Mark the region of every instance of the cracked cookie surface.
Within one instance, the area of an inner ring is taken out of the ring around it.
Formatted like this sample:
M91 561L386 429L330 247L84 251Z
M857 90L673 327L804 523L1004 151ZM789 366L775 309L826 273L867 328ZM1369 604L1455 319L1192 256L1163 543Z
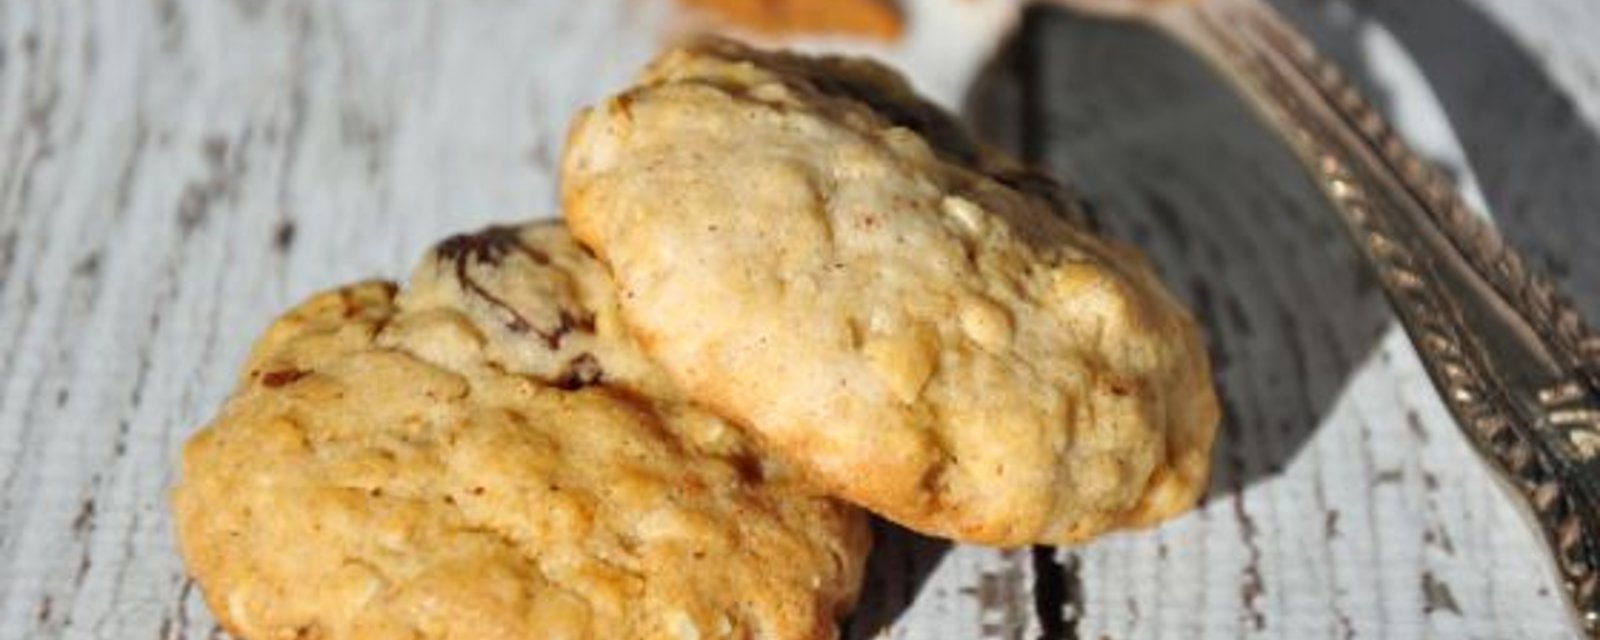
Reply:
M622 334L605 270L551 224L452 237L423 262L405 294L386 283L365 283L317 295L279 319L256 344L234 394L217 419L188 442L174 504L182 554L214 613L231 633L246 639L528 638L829 638L858 591L868 536L860 510L814 493L757 454L739 430L684 401Z
M618 282L623 317L646 349L690 396L756 430L766 444L831 491L923 533L999 545L1078 542L1110 529L1155 523L1190 508L1204 488L1218 409L1198 328L1134 249L1086 231L1066 190L972 140L952 118L916 96L898 75L871 62L757 51L725 40L703 39L662 55L639 79L636 87L577 116L563 161L563 202L573 234L607 262Z

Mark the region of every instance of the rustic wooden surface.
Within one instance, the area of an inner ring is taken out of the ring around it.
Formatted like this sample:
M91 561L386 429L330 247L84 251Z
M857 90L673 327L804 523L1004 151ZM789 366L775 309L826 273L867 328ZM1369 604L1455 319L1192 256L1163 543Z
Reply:
M249 343L275 312L315 290L366 276L400 277L432 240L489 222L554 214L553 166L571 110L621 85L678 21L664 3L651 1L313 2L169 0L0 1L0 638L195 638L220 636L174 555L165 501L180 443L219 406ZM1570 634L1535 538L1457 435L1372 283L1354 262L1330 216L1286 153L1206 71L1160 38L1136 28L1038 10L965 92L1014 8L1008 0L960 1L917 0L911 42L887 54L944 101L961 101L994 138L1070 177L1095 205L1103 228L1143 245L1207 325L1227 409L1211 495L1197 512L1155 531L1114 536L1079 549L1001 551L948 545L884 527L863 606L847 627L848 636L911 638L1557 638ZM1589 310L1600 309L1600 19L1589 0L1343 2L1294 0L1283 7L1365 83L1403 129Z

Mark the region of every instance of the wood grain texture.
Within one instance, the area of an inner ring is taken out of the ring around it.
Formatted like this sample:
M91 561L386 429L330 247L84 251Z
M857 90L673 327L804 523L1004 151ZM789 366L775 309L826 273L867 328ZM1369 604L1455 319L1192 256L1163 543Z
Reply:
M0 638L220 638L174 555L165 501L180 443L217 409L252 338L284 307L316 290L366 276L400 277L433 240L494 221L553 215L553 166L570 112L623 84L675 24L665 1L281 2L266 0L18 0L0 3ZM1040 11L980 78L968 104L996 138L1067 176L1088 195L1105 230L1141 244L1206 323L1228 409L1212 491L1202 509L1161 530L1114 536L1080 549L1002 551L944 544L883 525L863 607L845 627L852 638L1556 638L1568 633L1536 540L1457 434L1374 288L1290 157L1203 68L1146 31ZM1591 310L1600 310L1600 215L1595 217L1600 46L1571 34L1600 33L1600 17L1581 0L1530 0L1517 12L1478 2L1341 3L1293 0L1282 5L1376 94L1410 136L1496 212L1500 224ZM977 65L932 54L931 35L891 55L948 101ZM983 34L996 34L1010 19L986 12Z
M1163 530L1109 540L1082 550L1083 637L1561 637L1566 631L1532 536L1475 461L1432 394L1405 340L1393 330L1382 297L1345 245L1335 218L1288 155L1204 69L1149 33L1127 26L1045 18L1031 84L1053 90L1029 137L1058 172L1073 178L1097 209L1103 227L1146 248L1209 328L1227 414L1211 498L1197 514Z

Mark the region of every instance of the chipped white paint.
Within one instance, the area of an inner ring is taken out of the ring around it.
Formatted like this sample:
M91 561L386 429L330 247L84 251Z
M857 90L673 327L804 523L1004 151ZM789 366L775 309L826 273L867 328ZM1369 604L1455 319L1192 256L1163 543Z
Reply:
M552 170L569 113L622 84L676 22L661 0L305 3L263 0L9 0L0 9L0 638L200 638L218 633L175 557L164 504L179 443L218 407L250 342L274 313L313 291L360 277L399 277L434 239L493 221L552 214L555 204ZM1023 42L987 71L978 104L1004 138L1073 177L1098 207L1105 227L1144 246L1208 324L1230 413L1208 504L1172 525L1059 553L956 548L890 531L874 560L866 604L849 625L850 636L908 638L1420 637L1557 638L1566 631L1534 538L1479 466L1434 397L1410 349L1281 149L1251 130L1242 110L1138 31L1050 16L1035 21ZM1416 25L1396 24L1396 45L1370 48L1373 81L1419 122L1401 122L1463 176L1470 158L1489 203L1507 208L1501 222L1536 255L1569 267L1562 280L1593 308L1600 300L1594 259L1573 248L1600 246L1600 220L1577 207L1562 212L1521 190L1529 179L1482 154L1495 132L1439 127L1440 114L1474 116L1497 104L1573 98L1581 115L1600 103L1600 45L1569 36L1600 32L1586 0L1538 0L1507 20L1511 41L1551 68L1552 94L1473 96L1448 83L1430 91L1416 82L1440 74ZM911 45L882 53L911 69L918 84L953 105L1015 13L1011 0L916 0ZM1540 130L1538 117L1497 142L1529 163L1544 149L1517 149L1522 139L1595 141L1591 128ZM1575 153L1539 171L1542 188L1592 180L1596 157ZM1336 42L1342 33L1324 3L1305 0L1301 19Z

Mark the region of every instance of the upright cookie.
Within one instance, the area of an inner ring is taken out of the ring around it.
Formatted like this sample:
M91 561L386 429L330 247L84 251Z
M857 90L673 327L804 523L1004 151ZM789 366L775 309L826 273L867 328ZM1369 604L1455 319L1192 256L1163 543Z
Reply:
M868 539L860 511L811 493L755 454L737 429L678 400L619 333L607 278L599 266L553 225L495 230L449 240L419 268L411 291L397 298L394 286L372 282L314 296L274 324L256 346L235 394L218 418L187 445L175 505L182 554L214 613L229 631L245 639L830 638L858 588Z
M1076 542L1113 528L1151 524L1187 509L1203 490L1218 409L1200 333L1134 249L1093 235L1076 222L1072 198L1058 186L976 143L951 118L915 96L898 75L870 62L755 51L724 40L703 40L664 54L641 76L636 87L577 116L563 163L564 203L572 233L607 262L618 282L623 316L644 345L689 395L754 428L768 445L837 494L924 533L999 545Z

